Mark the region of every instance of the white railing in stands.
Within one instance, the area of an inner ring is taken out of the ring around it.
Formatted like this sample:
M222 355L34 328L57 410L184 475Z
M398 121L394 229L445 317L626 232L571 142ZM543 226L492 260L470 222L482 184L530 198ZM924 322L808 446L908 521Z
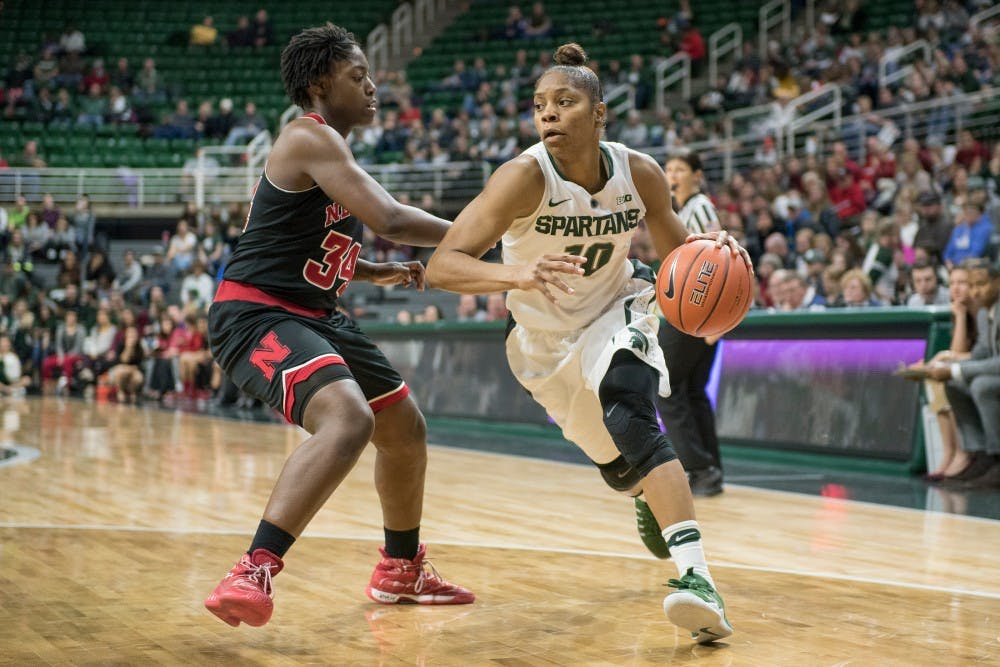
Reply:
M413 4L404 2L393 11L389 24L380 24L369 33L365 45L365 51L372 71L387 68L390 61L390 51L393 58L406 52L414 43L435 20L438 13L447 8L448 0L416 0Z
M759 40L758 47L759 56L763 59L767 57L769 35L771 30L776 27L780 27L782 43L788 44L791 37L791 10L789 0L773 0L761 7L758 13L758 36Z
M624 116L630 110L635 109L635 88L632 84L624 83L612 87L605 91L604 100L608 108L620 116Z
M743 41L743 34L742 27L737 23L729 23L714 32L709 36L708 45L709 64L708 69L708 86L715 86L718 75L719 61L725 56L731 53L736 57L740 57Z
M841 88L835 84L827 84L819 88L796 98L790 103L793 110L792 119L785 127L786 152L793 155L795 151L795 136L798 131L821 119L829 117L836 127L840 127L843 102Z
M844 141L855 160L865 158L865 139L874 136L891 144L912 137L924 142L932 138L953 145L959 132L966 128L980 135L995 132L1000 125L1000 97L988 91L877 110L869 114L840 117L830 109L826 118L805 113L794 122L791 142L787 126L782 132L769 121L773 109L768 105L735 110L725 115L723 136L682 146L700 153L708 182L720 184L761 159L784 159L792 148L797 155L807 149L802 139L811 136L810 148L825 156L833 141ZM74 202L81 194L88 194L96 205L129 206L138 209L151 206L174 205L196 198L200 187L206 205L246 201L266 157L264 138L260 137L260 149L247 154L250 166L228 167L211 165L199 171L196 160L186 169L53 169L0 169L0 205L9 205L18 194L25 194L32 203L39 203L43 193L52 193L58 202ZM416 202L423 193L431 193L436 200L459 206L479 194L493 168L486 161L435 165L367 165L363 166L392 194L408 193ZM662 163L669 149L663 146L642 149ZM773 154L762 153L763 137L774 136Z
M878 65L878 79L880 88L889 86L909 76L914 69L912 64L900 64L912 54L920 51L926 64L930 65L932 57L932 48L926 40L920 39L904 46L887 50L880 59Z
M969 20L969 28L970 32L979 29L981 25L990 20L1000 18L1000 3L990 8L985 9L971 16Z
M687 53L679 52L656 64L655 69L655 108L658 113L666 111L666 91L679 83L681 87L681 93L685 102L691 98L691 60Z

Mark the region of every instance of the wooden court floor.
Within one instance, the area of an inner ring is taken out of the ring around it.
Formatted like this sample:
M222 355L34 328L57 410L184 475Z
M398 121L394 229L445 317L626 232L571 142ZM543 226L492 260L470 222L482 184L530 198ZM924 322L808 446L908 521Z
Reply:
M696 502L711 564L737 634L715 647L697 646L666 621L660 605L674 566L647 555L634 532L630 503L609 491L589 467L439 447L431 448L423 537L438 571L478 593L476 604L456 607L383 607L370 602L362 592L377 556L382 531L371 481L373 457L367 455L286 557L286 569L276 579L275 614L267 627L231 629L203 609L202 600L245 548L284 457L303 437L296 428L108 404L33 399L0 403L3 442L39 456L23 464L0 466L0 665L622 665L693 664L711 666L1000 665L1000 522L730 486L724 495Z

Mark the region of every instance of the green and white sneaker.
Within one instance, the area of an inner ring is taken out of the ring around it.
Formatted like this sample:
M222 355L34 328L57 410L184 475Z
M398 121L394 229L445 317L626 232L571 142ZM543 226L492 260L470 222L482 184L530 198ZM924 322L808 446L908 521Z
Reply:
M679 579L669 579L668 585L677 589L664 598L663 606L668 619L677 626L690 631L694 640L700 644L706 644L731 635L734 631L725 614L724 602L719 594L708 580L695 573L693 568L689 568L686 574Z
M662 559L670 559L670 553L666 542L661 533L661 529L648 504L640 496L634 497L637 526L640 537L647 549L656 557Z

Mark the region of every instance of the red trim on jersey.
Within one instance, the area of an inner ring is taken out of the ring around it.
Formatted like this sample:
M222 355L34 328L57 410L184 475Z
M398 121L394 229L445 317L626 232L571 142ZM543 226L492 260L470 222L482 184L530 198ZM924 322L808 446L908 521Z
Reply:
M330 311L323 309L317 309L305 307L269 294L253 286L234 281L222 280L219 285L213 302L244 301L277 307L299 315L317 318L329 317Z
M373 412L376 413L402 400L408 396L410 392L407 384L401 384L398 388L369 401L369 405Z
M307 379L318 370L327 366L338 364L346 366L344 359L339 355L330 353L317 357L306 363L283 371L282 378L284 398L283 403L284 417L291 423L295 423L292 418L295 400L294 388L296 384Z
M322 116L314 112L303 114L302 118L310 118L323 125L326 125L326 123Z

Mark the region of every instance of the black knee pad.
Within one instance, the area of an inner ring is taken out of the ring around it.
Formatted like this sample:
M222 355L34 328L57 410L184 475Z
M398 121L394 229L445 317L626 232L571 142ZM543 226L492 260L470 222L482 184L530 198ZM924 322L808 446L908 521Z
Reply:
M614 460L605 464L596 464L605 482L613 489L620 492L626 492L637 486L641 482L641 478L637 470L626 461L623 456L619 456Z
M659 379L658 373L628 350L621 350L615 354L599 389L599 393L604 423L617 447L628 464L643 478L653 469L677 457L667 438L660 430L654 405Z

